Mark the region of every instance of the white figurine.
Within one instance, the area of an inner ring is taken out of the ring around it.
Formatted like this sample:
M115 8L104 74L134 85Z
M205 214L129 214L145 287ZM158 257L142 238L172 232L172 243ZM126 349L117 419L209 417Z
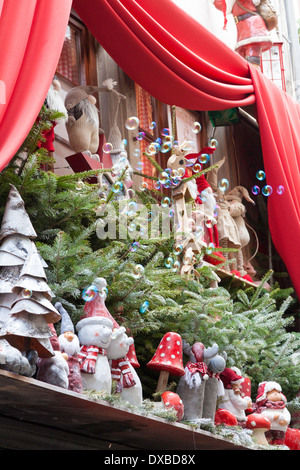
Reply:
M224 386L224 395L218 405L218 408L225 409L231 412L236 418L239 424L243 425L242 424L246 422L246 415L245 410L251 408L252 404L251 400L248 396L242 397L241 390L241 385L244 380L242 376L238 374L234 369L229 368L225 368L223 372L219 375L222 381Z
M110 343L113 327L113 323L108 317L96 316L87 317L82 319L77 323L76 327L81 348L78 355L81 371L83 389L102 391L110 394L112 384L111 373L106 351Z
M291 419L290 413L286 407L287 400L285 396L282 392L281 386L277 382L271 381L267 381L259 384L256 401L253 407L255 413L261 413L271 422L271 428L266 433L267 442L271 445L285 445L285 434Z
M142 393L142 386L139 378L135 370L129 361L127 354L130 347L134 342L133 338L127 336L126 331L124 327L120 327L113 330L112 338L107 350L107 354L111 367L112 378L117 380L117 392L120 392L121 398L135 406L141 406L143 398Z

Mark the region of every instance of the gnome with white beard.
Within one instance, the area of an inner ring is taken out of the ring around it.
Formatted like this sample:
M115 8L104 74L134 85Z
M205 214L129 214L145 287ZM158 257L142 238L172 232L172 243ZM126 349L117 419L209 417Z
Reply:
M60 335L58 338L59 343L60 351L68 356L69 376L68 374L69 384L68 389L78 393L82 393L82 382L78 354L80 350L80 345L78 337L75 333L74 326L68 313L64 308L60 302L55 303L55 307L61 315L61 328Z
M54 152L55 150L54 146L55 134L55 129L56 125L60 122L66 122L68 118L68 113L63 100L61 96L60 97L61 86L60 82L55 78L54 78L51 84L45 99L44 105L50 110L61 114L62 115L55 120L52 120L50 128L44 129L42 132L43 138L39 143L38 141L38 146L44 148L49 152Z

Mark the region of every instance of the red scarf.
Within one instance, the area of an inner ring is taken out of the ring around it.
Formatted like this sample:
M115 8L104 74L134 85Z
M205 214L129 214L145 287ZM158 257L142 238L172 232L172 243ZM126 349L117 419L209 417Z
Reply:
M136 383L134 379L129 365L129 361L127 355L122 358L116 359L117 360L112 360L111 369L112 378L117 380L117 392L119 392L124 388L129 388L135 385Z
M92 374L96 373L95 372L97 357L98 355L102 355L106 356L107 354L106 350L102 348L100 348L96 346L87 346L83 345L80 350L78 354L78 358L81 371L87 373Z
M219 380L220 380L220 375L219 373L215 373L209 370L208 369L207 374L208 374L210 378L215 378Z
M207 365L203 362L200 362L194 363L190 361L186 364L186 366L191 373L192 375L198 372L199 373L203 375L208 373L208 369Z
M259 413L267 409L283 409L285 408L285 404L284 401L282 401L274 402L266 399L259 403L255 403L253 407L254 410Z

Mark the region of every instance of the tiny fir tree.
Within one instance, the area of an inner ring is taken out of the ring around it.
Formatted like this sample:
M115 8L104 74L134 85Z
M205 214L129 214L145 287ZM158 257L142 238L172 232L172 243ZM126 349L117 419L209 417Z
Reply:
M260 381L275 379L281 383L286 395L291 399L297 394L299 383L299 363L295 359L299 346L299 340L296 335L286 331L294 319L286 314L293 302L290 291L282 291L278 286L269 293L263 287L263 282L268 278L268 274L258 289L251 288L243 289L228 285L211 288L211 282L215 277L216 267L202 264L204 252L196 255L197 276L182 276L178 269L178 262L182 262L183 255L174 239L173 231L164 237L159 229L151 237L151 228L158 222L151 212L158 205L161 209L162 192L146 189L132 193L132 198L122 203L118 198L118 189L121 185L124 174L120 175L119 181L104 195L99 196L99 186L88 184L86 179L97 172L60 176L42 170L43 156L38 147L32 144L33 152L26 155L25 165L16 165L17 159L0 174L0 197L4 208L9 186L13 183L20 192L33 225L37 233L36 245L41 255L48 265L47 276L49 286L55 295L54 302L60 301L69 312L75 325L83 312L85 302L81 296L83 289L90 285L95 277L104 277L107 282L108 292L106 304L111 314L120 325L124 325L134 338L136 353L141 367L139 371L145 395L151 397L154 391L157 377L145 366L153 355L163 335L169 331L177 331L189 344L200 340L207 347L216 342L227 355L227 365L237 367L252 380L254 394ZM170 224L172 228L172 211L167 208ZM109 237L112 229L116 232L116 237ZM36 142L42 136L35 134Z

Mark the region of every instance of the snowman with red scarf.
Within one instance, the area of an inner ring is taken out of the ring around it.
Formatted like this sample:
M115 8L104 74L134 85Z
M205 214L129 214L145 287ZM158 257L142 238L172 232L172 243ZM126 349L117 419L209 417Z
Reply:
M262 6L266 9L267 7L276 20L276 14L274 9L269 0L211 0L211 1L217 9L222 11L224 15L224 28L226 27L227 21L227 17L230 13L233 15L237 31L237 41L235 49L238 53L254 66L260 67L260 62L261 54L272 47L272 40L269 34L269 30L274 28L273 24L268 26L257 8Z

